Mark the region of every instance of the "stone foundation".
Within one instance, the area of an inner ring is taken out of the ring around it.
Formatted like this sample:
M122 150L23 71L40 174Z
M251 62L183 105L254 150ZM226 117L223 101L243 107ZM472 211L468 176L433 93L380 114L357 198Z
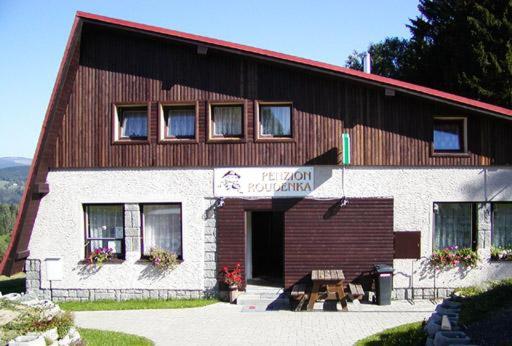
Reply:
M210 288L203 290L186 290L164 289L63 289L59 288L51 289L41 289L41 264L40 260L34 259L28 259L25 264L26 278L26 293L35 295L40 299L49 299L56 302L63 301L75 301L112 300L149 299L189 299L210 298L217 295L215 288Z
M431 299L444 298L449 297L454 290L454 288L400 288L395 288L392 292L392 300L412 300Z

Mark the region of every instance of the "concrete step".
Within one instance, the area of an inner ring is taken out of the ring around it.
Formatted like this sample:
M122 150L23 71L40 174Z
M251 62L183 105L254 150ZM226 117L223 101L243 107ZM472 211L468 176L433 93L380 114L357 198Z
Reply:
M274 295L264 294L256 294L242 293L237 299L237 305L250 306L254 306L263 307L268 310L289 309L289 300L287 295L283 294Z
M281 287L262 286L256 285L246 285L246 289L245 292L251 294L273 294L278 295L283 293L284 289Z

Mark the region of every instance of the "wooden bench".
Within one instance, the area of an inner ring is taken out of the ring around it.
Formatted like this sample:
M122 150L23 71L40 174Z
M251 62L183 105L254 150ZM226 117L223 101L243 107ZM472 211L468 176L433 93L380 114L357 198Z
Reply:
M349 288L352 299L353 300L361 300L364 296L364 291L361 285L359 284L355 284L349 283Z
M306 292L306 285L304 284L297 284L293 286L290 296L293 300L298 301L298 303L294 310L295 311L301 311L304 304L307 300L308 299L308 295Z

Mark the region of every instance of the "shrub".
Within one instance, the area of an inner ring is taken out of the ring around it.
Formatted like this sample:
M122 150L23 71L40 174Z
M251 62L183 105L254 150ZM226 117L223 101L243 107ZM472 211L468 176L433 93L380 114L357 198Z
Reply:
M150 251L150 257L149 255L150 260L156 268L163 270L172 270L178 266L179 262L177 255L175 253L159 248L152 248Z
M467 287L455 290L459 295L463 297L460 318L460 323L467 325L487 317L489 313L498 310L512 306L512 278L502 280L485 282L485 285Z
M1 328L3 342L7 342L17 336L24 335L30 332L43 332L50 329L56 328L60 339L64 337L69 331L71 327L73 327L74 323L72 314L68 312L63 312L57 315L50 320L43 317L40 309L35 309L31 310L26 310L14 320L8 323Z

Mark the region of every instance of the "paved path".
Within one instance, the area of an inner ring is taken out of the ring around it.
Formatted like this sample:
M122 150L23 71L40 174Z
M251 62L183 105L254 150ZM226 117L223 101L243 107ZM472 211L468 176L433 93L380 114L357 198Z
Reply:
M394 302L391 306L383 307L372 305L349 306L350 312L301 312L297 313L286 311L258 312L245 312L240 306L220 303L200 308L185 309L76 312L75 319L78 326L83 327L118 331L144 336L152 340L158 345L310 345L318 344L327 345L351 345L357 340L380 331L402 324L422 320L430 315L436 306L428 301L420 301L413 305L405 302Z

